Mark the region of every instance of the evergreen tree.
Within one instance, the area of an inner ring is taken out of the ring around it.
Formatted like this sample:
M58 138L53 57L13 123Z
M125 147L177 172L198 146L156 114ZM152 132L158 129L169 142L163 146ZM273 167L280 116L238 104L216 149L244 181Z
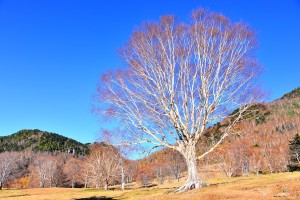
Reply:
M291 163L290 164L288 167L290 171L300 171L300 133L299 133L295 135L294 139L290 142L289 146L290 152L291 157L290 158Z

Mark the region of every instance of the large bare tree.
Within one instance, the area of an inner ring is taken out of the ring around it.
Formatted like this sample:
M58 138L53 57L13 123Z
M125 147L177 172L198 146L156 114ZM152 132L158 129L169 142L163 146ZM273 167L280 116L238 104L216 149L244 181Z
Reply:
M155 23L147 22L135 30L127 44L120 51L122 57L128 65L127 69L103 74L98 89L100 102L104 102L108 106L101 106L105 113L117 118L120 124L125 125L124 144L136 144L149 143L153 144L153 148L162 146L177 150L182 154L186 161L188 169L188 176L185 184L176 191L184 191L202 186L202 182L197 171L197 160L202 158L214 150L222 141L225 137L234 132L234 126L247 112L255 100L255 80L260 71L255 58L256 37L254 32L246 25L242 23L233 23L226 17L203 9L199 9L192 12L190 23L179 23L174 16L163 16L159 22ZM207 127L226 119L226 128L216 136L210 146L202 149L198 156L196 153L196 144L202 145L207 144L204 134Z

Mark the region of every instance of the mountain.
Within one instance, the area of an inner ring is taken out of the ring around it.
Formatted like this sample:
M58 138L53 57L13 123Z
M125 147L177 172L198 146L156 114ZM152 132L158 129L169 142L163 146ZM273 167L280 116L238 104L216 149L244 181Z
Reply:
M26 150L39 151L45 151L52 152L57 151L62 152L66 152L78 155L83 155L88 154L89 148L87 144L83 144L73 139L68 138L58 134L39 130L35 129L33 130L21 130L11 135L7 136L0 136L0 152L9 151L22 151Z

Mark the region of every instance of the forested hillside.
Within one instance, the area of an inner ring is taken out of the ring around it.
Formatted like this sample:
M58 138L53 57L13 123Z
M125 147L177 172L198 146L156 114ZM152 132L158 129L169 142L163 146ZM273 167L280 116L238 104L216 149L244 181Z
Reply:
M296 134L300 132L300 88L298 88L286 94L281 98L272 102L263 104L260 105L256 113L252 118L241 121L235 128L231 136L226 139L211 156L205 159L212 163L219 163L222 171L228 176L238 176L251 173L270 173L286 171L290 160L289 144ZM223 129L217 129L215 126L210 129L217 132ZM207 133L210 137L215 135Z
M36 129L34 130L22 130L18 132L8 136L0 136L0 152L11 151L22 151L26 150L39 151L52 152L57 151L62 152L66 152L78 155L86 155L89 151L88 145L80 143L75 140L62 136L58 134L42 131Z

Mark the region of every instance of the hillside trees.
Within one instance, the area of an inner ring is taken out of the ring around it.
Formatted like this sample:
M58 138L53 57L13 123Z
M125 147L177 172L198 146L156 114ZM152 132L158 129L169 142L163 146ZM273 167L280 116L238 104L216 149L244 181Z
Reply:
M164 146L179 151L186 161L188 174L185 184L176 191L186 191L193 188L200 188L202 183L197 170L197 159L201 159L211 152L229 135L233 133L235 124L249 114L250 108L257 98L254 82L260 71L255 59L256 38L254 32L246 25L242 23L231 23L227 17L201 9L192 12L191 22L187 24L180 23L172 16L163 16L158 23L145 23L139 28L135 30L127 44L120 51L123 59L129 67L124 71L110 72L103 74L98 88L99 101L107 104L106 108L101 107L105 114L113 117L126 127L122 135L116 132L116 137L123 136L126 144L138 144L151 143L153 148ZM206 129L217 122L224 120L227 124L219 135L210 135L211 140L204 136ZM196 143L203 147L197 156L196 152Z
M257 123L257 120L245 120L238 123L239 131L243 134L227 137L225 143L224 141L214 153L216 160L222 161L223 165L222 170L225 166L229 167L231 162L236 162L235 167L234 175L242 175L247 174L247 170L255 174L264 173L273 173L287 171L287 163L289 163L289 141L291 141L294 133L300 131L299 120L299 116L295 116L291 117L287 116L292 105L299 101L296 99L292 101L284 99L281 99L264 106L265 112L270 114L265 115L265 122L261 123ZM232 156L228 155L234 150L238 152ZM293 108L294 111L298 110Z

